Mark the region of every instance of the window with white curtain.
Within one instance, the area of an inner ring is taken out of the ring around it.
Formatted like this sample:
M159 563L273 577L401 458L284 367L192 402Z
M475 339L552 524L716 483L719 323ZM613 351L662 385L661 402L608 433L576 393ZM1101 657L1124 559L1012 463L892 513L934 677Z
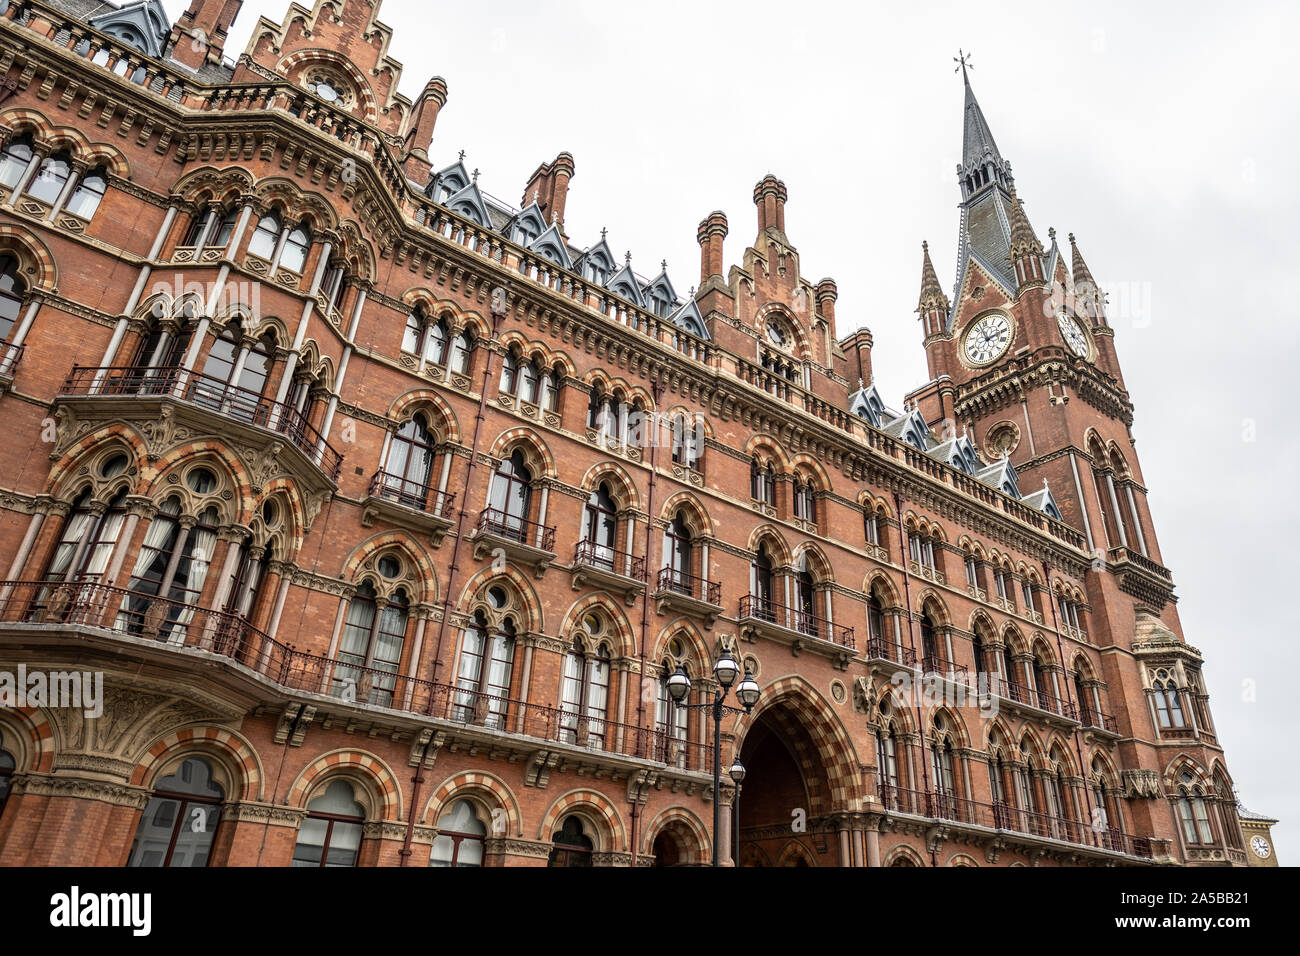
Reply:
M307 815L300 826L291 866L296 867L351 867L356 865L363 833L365 810L356 800L352 787L347 781L339 779L330 783L323 793L307 804Z
M473 804L469 800L459 799L440 814L437 825L438 834L432 845L429 866L434 867L479 867L483 865L487 828Z

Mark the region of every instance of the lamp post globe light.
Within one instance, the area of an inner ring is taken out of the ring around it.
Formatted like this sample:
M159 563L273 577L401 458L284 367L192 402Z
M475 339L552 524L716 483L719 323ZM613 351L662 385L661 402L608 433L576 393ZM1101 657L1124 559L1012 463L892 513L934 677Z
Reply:
M724 702L742 669L729 650L725 650L711 669L718 686L712 703L693 704L685 703L691 688L690 680L681 664L668 680L668 693L674 705L687 708L700 708L711 707L714 725L713 738L713 825L712 866L719 866L718 835L720 824L721 765L721 720L725 714L750 714L762 693L747 667L736 691L736 696L742 708L724 706ZM739 787L745 776L745 769L737 759L729 771L737 790L736 812L738 813ZM735 829L738 835L738 822Z

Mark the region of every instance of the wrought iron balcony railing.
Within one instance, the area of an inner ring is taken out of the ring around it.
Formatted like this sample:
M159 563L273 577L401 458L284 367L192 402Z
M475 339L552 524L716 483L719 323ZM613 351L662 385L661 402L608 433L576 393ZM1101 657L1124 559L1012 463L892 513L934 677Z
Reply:
M483 510L480 515L477 528L480 533L489 534L548 552L554 552L556 528L522 518L496 509L489 508Z
M369 489L369 494L374 497L383 498L436 517L449 517L455 502L456 494L452 492L435 491L426 484L417 482L380 470L372 478Z
M767 622L851 649L855 648L854 629L835 624L808 611L789 607L755 595L747 595L740 598L739 617Z
M483 692L475 687L444 684L405 676L394 663L365 665L364 661L333 659L303 651L274 639L239 616L89 581L0 581L0 627L17 625L89 628L127 637L152 640L179 653L198 650L218 655L255 673L284 689L330 696L345 702L386 708L441 721L599 750L705 773L712 771L712 748L661 727L650 728L589 715L580 715L568 709Z
M644 581L646 577L644 556L636 555L594 542L585 540L576 543L573 561L575 565L584 565L627 577L639 581Z
M170 398L212 411L227 418L271 431L285 438L332 480L337 481L341 469L342 457L307 419L293 407L200 373L175 367L140 368L122 367L97 368L75 366L60 391L60 396Z
M721 583L708 580L678 569L664 568L659 572L657 586L659 591L676 594L721 607Z

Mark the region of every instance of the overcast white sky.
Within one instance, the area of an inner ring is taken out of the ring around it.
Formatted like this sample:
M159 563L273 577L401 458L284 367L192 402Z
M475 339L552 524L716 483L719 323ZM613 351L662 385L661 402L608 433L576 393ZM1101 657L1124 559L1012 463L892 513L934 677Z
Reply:
M401 91L414 97L431 74L445 77L451 90L429 152L438 167L464 149L485 190L517 205L531 169L567 149L577 160L566 221L573 242L590 246L605 225L617 254L630 249L636 270L652 276L663 258L681 295L698 282L697 223L714 208L729 215L728 265L757 232L751 187L770 170L788 185L787 230L810 277L837 280L840 336L864 324L874 332L876 378L891 405L927 378L915 309L923 238L948 289L955 277L962 87L952 59L960 47L973 52L972 82L1039 237L1074 232L1094 274L1111 292L1116 343L1136 410L1135 431L1164 557L1175 573L1186 639L1204 652L1213 711L1235 781L1247 806L1284 818L1275 831L1282 863L1300 863L1296 760L1297 618L1290 559L1297 538L1296 473L1300 455L1291 412L1299 314L1296 291L1300 101L1294 53L1300 14L1289 4L846 4L659 0L653 4L496 0L491 4L386 0L380 17L396 31L389 52L405 65ZM259 14L280 21L288 0L246 0L227 53L241 53ZM189 0L164 0L173 20Z

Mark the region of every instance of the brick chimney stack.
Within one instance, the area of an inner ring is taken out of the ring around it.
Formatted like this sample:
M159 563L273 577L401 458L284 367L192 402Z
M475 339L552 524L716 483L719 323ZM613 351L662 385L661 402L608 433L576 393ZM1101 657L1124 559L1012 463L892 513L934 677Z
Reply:
M781 233L785 233L784 214L784 207L788 194L784 183L769 173L754 188L753 198L758 210L758 232L761 234L769 228L774 228Z
M413 107L408 123L405 142L406 152L403 162L404 170L413 181L422 182L427 179L431 166L427 151L432 138L438 116L448 97L448 89L445 79L435 76L429 80Z
M542 163L531 175L525 188L522 205L526 207L536 201L548 223L557 222L563 235L568 188L576 169L574 159L570 153L562 152L550 163Z
M172 29L168 44L172 58L195 71L206 63L221 63L228 32L242 5L242 0L193 0L189 8L181 15Z
M833 335L835 334L836 322L835 305L838 295L837 285L833 279L824 278L815 286L815 293L818 313L825 318Z
M723 263L723 242L729 231L728 222L724 212L714 211L698 225L697 240L701 247L701 275L700 282L702 287L712 277L722 277Z

